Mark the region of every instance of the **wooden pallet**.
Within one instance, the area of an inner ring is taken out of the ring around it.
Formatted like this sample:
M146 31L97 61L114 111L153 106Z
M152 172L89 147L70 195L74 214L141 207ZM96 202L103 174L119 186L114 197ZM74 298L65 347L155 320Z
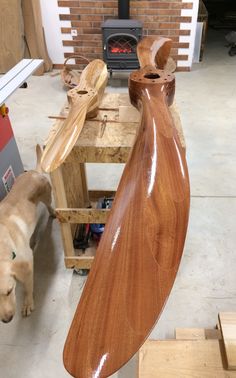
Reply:
M75 250L73 246L73 238L75 231L76 224L83 223L105 223L109 214L109 210L88 209L92 202L96 201L100 198L106 196L110 197L115 195L115 191L108 191L88 190L86 176L85 163L126 163L135 138L136 132L140 122L140 114L130 103L128 94L109 94L105 94L99 108L99 112L96 118L91 120L87 120L76 144L64 164L51 174L51 178L56 207L56 212L60 225L65 257L65 265L67 268L86 269L90 269L97 248L93 245L87 249L85 253L79 250ZM171 113L182 144L185 147L184 139L179 115L175 104L171 108ZM58 119L50 132L51 136L61 124L68 111L68 107L66 105L62 110L60 116L63 119Z
M196 328L190 329L176 329L176 340L160 340L162 341L150 340L146 341L139 351L139 359L138 378L154 378L158 377L163 378L207 378L236 378L236 313L221 313L218 318L222 329L207 329Z

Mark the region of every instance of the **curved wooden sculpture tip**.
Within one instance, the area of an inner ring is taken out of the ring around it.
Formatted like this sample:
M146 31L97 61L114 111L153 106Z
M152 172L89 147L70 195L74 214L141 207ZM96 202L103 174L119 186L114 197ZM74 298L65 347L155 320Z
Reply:
M137 46L137 54L141 69L147 66L152 66L160 69L164 69L167 63L169 57L172 44L172 40L167 38L156 36L147 36L140 41Z
M147 337L158 319L170 292L178 269L183 250L188 221L190 195L187 165L184 151L180 144L167 104L173 101L175 77L171 74L149 66L131 74L129 85L131 102L142 112L142 119L135 143L119 184L114 202L90 272L66 340L63 357L65 367L72 376L78 378L103 378L108 377L124 365L138 350Z
M70 109L67 118L57 130L55 134L50 138L43 153L41 164L43 170L48 173L59 167L65 160L71 151L79 136L84 124L86 117L92 116L96 115L96 111L99 105L107 83L108 78L108 74L106 66L104 62L98 59L96 59L88 64L80 76L80 81L78 86L70 90L67 94L70 105Z

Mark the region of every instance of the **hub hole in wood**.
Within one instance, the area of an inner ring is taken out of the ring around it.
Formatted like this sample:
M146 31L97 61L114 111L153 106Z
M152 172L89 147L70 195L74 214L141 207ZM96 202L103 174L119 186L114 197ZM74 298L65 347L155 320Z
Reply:
M79 90L77 93L77 94L82 95L88 94L88 91L84 90Z
M154 80L152 79L156 79L160 78L160 75L156 73L148 73L143 76L146 78L151 79Z

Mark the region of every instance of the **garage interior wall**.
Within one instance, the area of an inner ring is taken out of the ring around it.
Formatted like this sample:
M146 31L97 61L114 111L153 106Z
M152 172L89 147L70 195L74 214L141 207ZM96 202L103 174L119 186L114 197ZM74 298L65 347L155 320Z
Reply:
M41 4L43 21L48 51L51 58L56 68L61 68L65 58L75 53L85 56L90 59L98 58L102 58L102 38L101 23L107 19L117 18L117 1L113 1L101 0L98 8L98 2L92 1L74 1L40 0ZM144 27L144 35L163 35L173 39L173 44L172 55L177 62L178 70L184 71L190 69L192 64L197 18L199 0L151 1L134 1L130 0L130 18L143 21ZM77 36L72 36L71 31L77 30ZM91 7L93 11L91 15Z

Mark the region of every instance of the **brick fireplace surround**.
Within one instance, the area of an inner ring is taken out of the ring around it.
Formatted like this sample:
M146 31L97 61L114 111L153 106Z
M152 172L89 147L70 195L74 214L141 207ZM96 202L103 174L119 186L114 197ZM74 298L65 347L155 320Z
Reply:
M101 25L104 20L118 18L118 1L99 0L101 1L75 0L58 1L60 21L69 21L70 27L61 27L62 41L64 48L64 54L65 58L75 53L85 56L90 60L103 57L102 46L102 34ZM179 63L178 71L187 71L191 68L187 66L181 67L181 61L188 61L188 53L184 54L180 53L181 50L188 52L189 42L180 42L181 36L190 36L190 25L192 18L188 16L181 16L183 10L192 9L193 5L192 1L181 0L155 1L151 0L147 1L134 1L130 0L130 18L143 21L143 35L160 35L168 37L173 40L173 47L170 55ZM71 30L77 30L77 36L72 36L70 40L62 36L71 35ZM69 14L64 14L63 8L69 9ZM66 47L68 47L68 52L65 51ZM61 66L56 64L55 67Z

